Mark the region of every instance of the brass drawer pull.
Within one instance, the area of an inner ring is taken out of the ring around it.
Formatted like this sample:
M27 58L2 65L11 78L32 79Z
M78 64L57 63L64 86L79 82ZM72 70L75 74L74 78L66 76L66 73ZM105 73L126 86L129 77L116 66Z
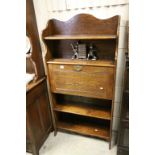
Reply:
M74 68L75 71L81 71L82 70L82 66L80 65L75 65Z
M99 89L104 91L104 89L105 88L101 87Z

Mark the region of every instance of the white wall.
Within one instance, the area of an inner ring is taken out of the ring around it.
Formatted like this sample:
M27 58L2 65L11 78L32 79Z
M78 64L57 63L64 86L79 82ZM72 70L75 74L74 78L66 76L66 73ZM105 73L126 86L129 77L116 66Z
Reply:
M129 11L129 7L128 0L85 0L85 4L83 0L33 0L36 14L37 22L38 27L40 36L41 36L42 31L45 27L48 20L52 18L55 18L64 21L69 19L75 15L81 13L88 13L102 19L110 17L116 15L121 15L120 34L119 46L118 55L118 61L116 77L116 88L115 101L114 114L113 119L114 117L113 126L113 130L117 131L118 127L118 123L120 119L120 106L122 94L123 86L123 82L124 60L124 54L127 49L127 30L129 17L128 15ZM41 44L43 52L44 54L44 46L42 42Z

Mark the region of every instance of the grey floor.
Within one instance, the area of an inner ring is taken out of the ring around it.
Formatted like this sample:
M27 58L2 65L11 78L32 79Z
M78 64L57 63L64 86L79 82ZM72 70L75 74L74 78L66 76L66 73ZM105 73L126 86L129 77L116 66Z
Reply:
M113 149L109 150L109 143L105 141L97 139L91 138L73 134L58 132L57 136L54 137L53 133L51 133L43 145L40 150L40 155L116 155L117 149L116 145L113 144L112 148ZM29 153L25 154L28 155L32 155Z

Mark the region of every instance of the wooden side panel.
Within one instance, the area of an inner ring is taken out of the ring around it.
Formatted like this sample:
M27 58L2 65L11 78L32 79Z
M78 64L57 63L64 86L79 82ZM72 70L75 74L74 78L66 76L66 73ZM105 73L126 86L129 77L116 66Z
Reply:
M43 138L44 134L43 126L42 126L41 122L41 118L40 118L38 106L39 106L38 104L38 100L36 100L36 101L29 105L28 109L27 107L27 111L29 114L29 118L31 123L31 127L33 131L33 136L35 140L37 145L38 145L42 138Z
M39 105L40 114L42 117L43 126L44 130L45 133L49 131L51 127L51 118L50 105L48 104L49 102L47 92L43 92L43 93L40 97L39 101L40 107Z
M49 101L47 93L47 89L46 82L44 79L44 81L35 87L27 93L27 108L26 106L27 112L27 126L29 123L29 128L31 128L31 134L27 133L27 143L31 143L33 148L35 145L36 150L40 150L39 149L47 137L50 131L53 130L51 113L50 108ZM29 132L29 130L26 131Z

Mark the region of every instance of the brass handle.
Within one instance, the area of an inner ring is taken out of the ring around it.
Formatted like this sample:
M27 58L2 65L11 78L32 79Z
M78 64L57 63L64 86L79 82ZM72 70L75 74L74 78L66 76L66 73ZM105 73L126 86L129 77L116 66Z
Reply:
M75 71L81 71L82 70L82 66L80 65L75 65L74 68Z
M104 88L103 87L99 87L99 89L104 91Z

